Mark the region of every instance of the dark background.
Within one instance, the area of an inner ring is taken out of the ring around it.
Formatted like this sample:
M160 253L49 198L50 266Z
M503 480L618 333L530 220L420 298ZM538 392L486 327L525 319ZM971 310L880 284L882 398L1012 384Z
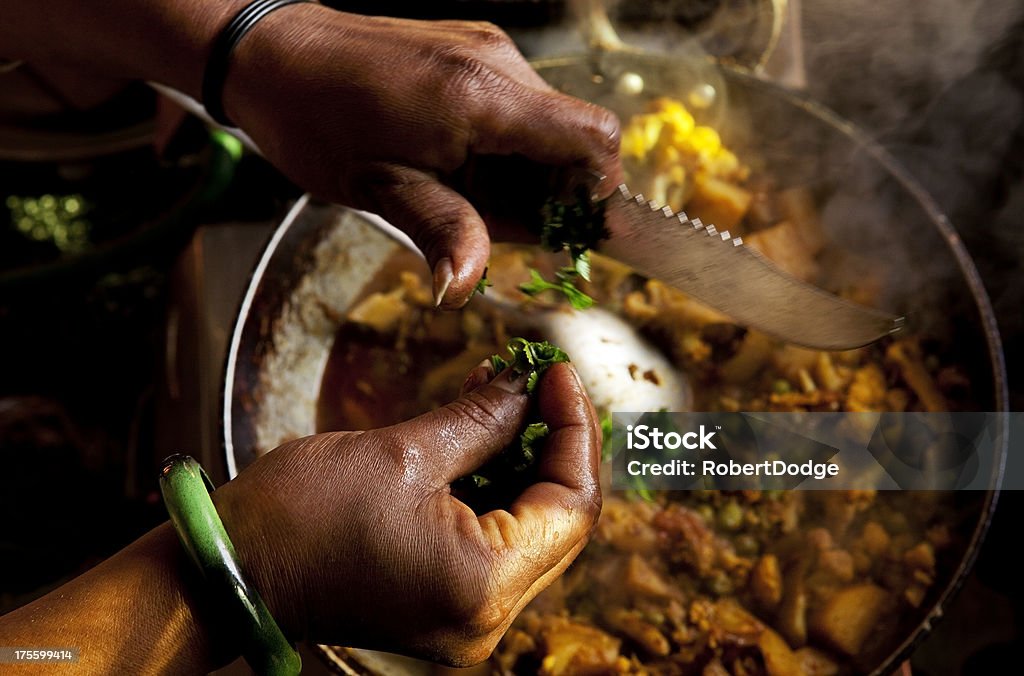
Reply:
M159 407L167 385L168 310L180 292L176 262L198 226L241 221L264 227L278 220L299 192L259 159L248 155L237 165L232 183L217 199L197 209L161 239L141 245L105 268L30 285L0 286L0 544L0 613L15 607L80 573L166 517L155 490L155 465L162 432ZM865 129L903 162L937 200L961 234L985 281L1003 333L1014 411L1024 404L1021 355L1024 237L1024 47L1021 4L1007 0L900 2L801 0L807 93ZM1021 654L1021 584L1015 557L1016 523L1023 505L1018 493L1004 494L974 574L936 631L914 658L917 674L997 672ZM573 31L539 31L564 20L566 12L561 2L452 0L429 3L352 2L335 4L353 11L425 18L474 18L494 20L535 51L574 51ZM707 1L631 3L622 18L635 27L654 17L683 28L698 26L720 3ZM205 139L205 132L193 122L178 130L180 147L164 156L189 157ZM0 163L0 187L8 186L25 172L19 163ZM233 258L241 254L227 249L218 254Z

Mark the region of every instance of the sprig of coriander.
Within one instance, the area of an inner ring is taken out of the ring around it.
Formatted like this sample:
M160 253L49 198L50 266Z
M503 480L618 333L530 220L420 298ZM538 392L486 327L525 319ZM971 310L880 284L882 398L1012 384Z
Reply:
M477 294L484 295L487 288L493 286L493 282L487 279L488 270L486 267L481 278L474 287L474 288L470 295L470 298Z
M605 224L604 201L591 201L590 193L585 186L578 186L574 195L575 201L568 203L560 202L553 198L548 200L541 208L542 227L540 233L542 245L552 251L557 252L564 250L568 251L575 267L577 260L584 256L602 240L610 236ZM581 271L581 276L589 282L589 265L586 272Z
M529 395L535 391L541 375L554 364L570 361L568 355L558 347L546 341L532 341L518 336L507 343L508 359L496 354L490 357L495 374L510 368L519 375L527 375L526 391ZM511 452L507 451L476 473L460 480L461 487L485 488L506 473L522 473L533 465L549 432L547 424L541 421L526 425L520 436L518 449Z
M563 350L547 341L531 341L521 337L510 339L507 349L511 358L507 360L499 355L492 355L491 363L495 373L499 373L505 369L510 368L519 375L528 374L527 387L527 393L533 393L540 377L551 365L569 361L569 357Z
M530 268L531 281L519 285L519 290L530 296L535 296L545 291L554 291L562 294L566 297L573 308L579 310L584 310L593 306L595 302L593 298L576 287L574 281L575 277L579 275L576 269L565 267L556 272L556 282L551 282L544 279L538 270Z
M564 203L551 198L542 206L541 213L542 225L540 233L542 246L554 252L568 251L573 265L558 270L555 282L547 281L536 269L530 268L531 281L520 285L520 290L527 295L535 296L545 291L554 291L565 295L574 309L583 310L594 306L594 299L576 287L576 277L589 281L591 272L589 250L597 245L599 241L610 236L605 225L604 203L592 201L586 189L581 185L576 191L574 202Z
M549 428L547 424L543 422L528 424L520 437L521 455L521 461L513 467L513 471L519 472L524 471L532 465L543 446L543 443L549 433Z

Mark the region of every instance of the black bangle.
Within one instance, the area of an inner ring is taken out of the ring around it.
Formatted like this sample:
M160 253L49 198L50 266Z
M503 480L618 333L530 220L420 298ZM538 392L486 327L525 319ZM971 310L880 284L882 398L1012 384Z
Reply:
M201 95L206 112L217 122L226 126L234 126L227 116L223 106L222 94L229 67L231 53L244 36L260 21L272 12L285 6L302 2L309 2L313 0L255 0L239 11L218 35L213 45L204 73Z

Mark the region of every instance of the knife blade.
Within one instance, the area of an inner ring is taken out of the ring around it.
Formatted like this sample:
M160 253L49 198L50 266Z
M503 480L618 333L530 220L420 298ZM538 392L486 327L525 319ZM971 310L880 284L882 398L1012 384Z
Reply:
M667 283L745 325L790 343L820 350L845 350L863 346L899 330L905 319L843 299L785 273L765 257L726 231L720 232L713 226L648 201L641 194L633 195L624 183L605 203L605 224L611 236L597 247L599 252L628 265L643 275Z

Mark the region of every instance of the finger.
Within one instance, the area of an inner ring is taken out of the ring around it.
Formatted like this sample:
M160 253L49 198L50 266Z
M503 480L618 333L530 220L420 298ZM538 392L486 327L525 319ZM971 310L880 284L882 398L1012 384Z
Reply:
M536 243L542 222L541 217L543 203L555 192L555 169L539 164L520 155L484 155L470 154L462 167L447 180L470 200L487 225L492 240Z
M407 436L425 454L424 465L428 466L439 487L469 474L499 453L517 438L523 426L529 403L525 390L527 377L515 375L510 369L506 369L487 384L480 386L445 406L420 416L398 426L400 433Z
M366 187L373 193L370 199L374 211L410 236L423 253L432 269L435 301L438 306L448 309L457 308L465 304L484 272L490 255L490 242L486 226L480 216L465 198L427 173L406 167L394 166L379 172L379 177Z
M556 565L575 547L589 536L599 514L601 499L598 473L601 438L597 416L573 367L567 364L557 364L546 372L539 383L538 402L542 419L548 424L549 434L538 460L538 482L528 487L513 503L508 512L497 510L480 517L481 529L495 551L504 551L506 558L504 568L535 579Z
M607 197L622 180L622 169L619 157L619 122L615 115L606 109L558 92L519 85L507 94L505 106L485 106L475 121L475 132L471 141L471 151L480 154L521 155L540 163L557 166L577 165L588 168L607 178L597 188L599 198Z
M538 467L538 483L531 488L545 488L544 483L550 484L552 489L572 491L580 499L594 498L599 482L601 435L599 419L574 366L570 364L556 364L547 371L541 379L537 393L539 410L542 420L549 426L549 434Z

